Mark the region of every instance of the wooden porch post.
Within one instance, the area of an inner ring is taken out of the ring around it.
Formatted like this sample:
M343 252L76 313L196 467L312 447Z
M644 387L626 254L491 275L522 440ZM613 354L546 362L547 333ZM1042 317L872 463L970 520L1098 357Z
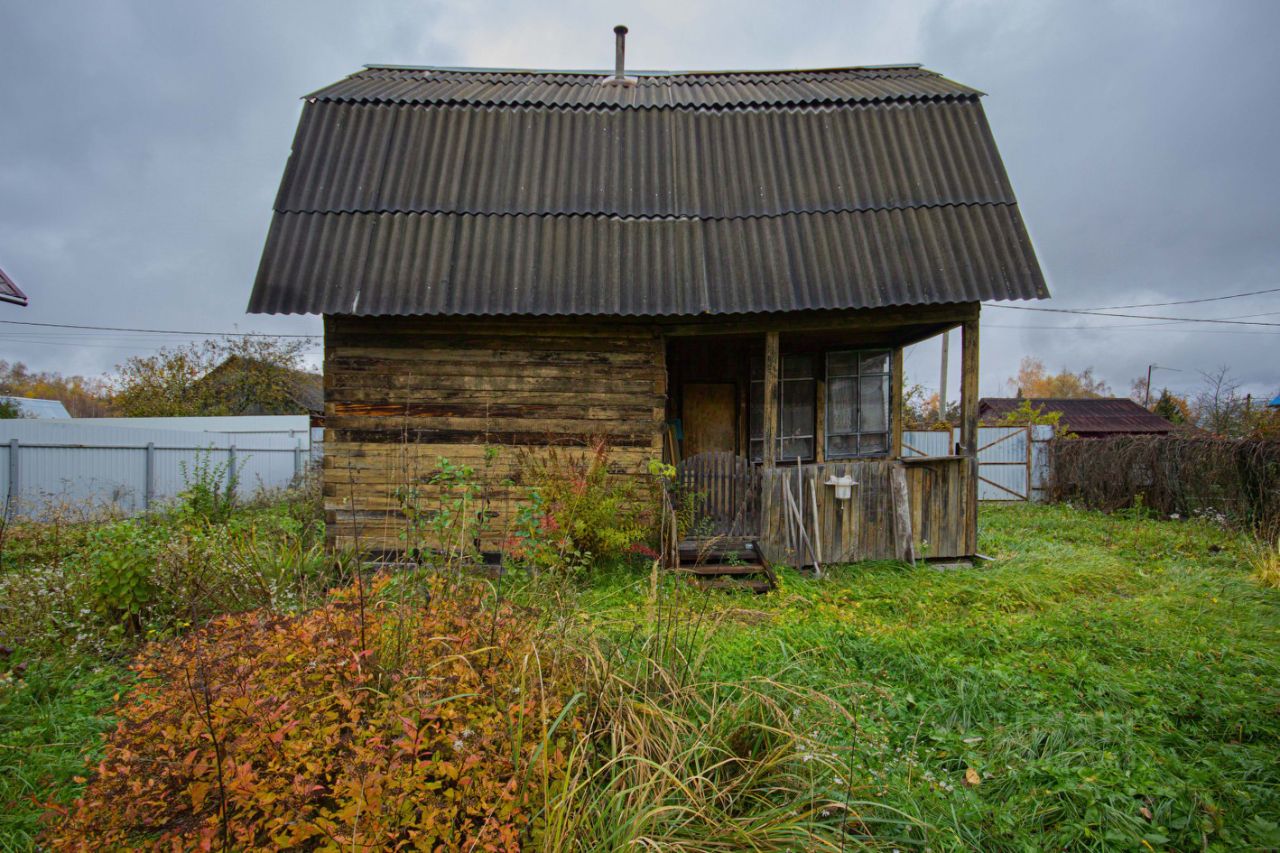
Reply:
M775 467L777 456L778 392L779 384L779 333L775 331L767 331L765 337L764 377L763 388L763 450L762 455L764 468Z
M961 385L961 413L960 436L961 453L967 460L967 480L965 514L965 542L968 555L977 554L978 462L977 458L978 446L979 357L979 316L962 324Z
M891 458L898 459L902 457L904 406L904 363L902 346L897 346L893 351L890 374L891 388L891 410L890 414L891 444Z

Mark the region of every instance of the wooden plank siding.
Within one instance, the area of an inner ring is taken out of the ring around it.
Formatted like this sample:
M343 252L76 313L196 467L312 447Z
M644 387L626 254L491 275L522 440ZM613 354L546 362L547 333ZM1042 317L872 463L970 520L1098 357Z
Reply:
M495 551L509 530L517 506L527 494L516 469L517 451L544 452L546 447L583 448L600 439L612 446L611 466L620 473L641 475L650 459L661 457L661 432L666 396L665 349L660 335L651 327L580 321L402 318L325 317L325 448L323 486L329 538L333 545L371 550L398 550L404 522L397 487L416 486L430 499L424 483L442 458L478 469L485 483L493 519L482 548ZM495 448L496 455L488 459L485 448Z
M976 411L977 304L965 303L912 308L699 318L670 321L654 318L325 317L325 450L323 484L329 539L337 547L396 550L405 524L396 488L422 485L442 457L483 471L493 515L485 550L497 549L528 489L518 483L517 456L551 447L584 448L597 439L611 445L614 471L643 477L648 460L661 458L663 421L681 417L683 383L728 382L736 386L736 453L746 456L750 358L812 352L817 359L815 464L804 466L823 482L831 472L851 471L862 486L849 504L837 507L831 488L819 484L824 559L833 562L893 557L887 458L822 463L826 394L820 355L830 349L883 347L893 351L892 456L900 455L902 347L962 323L965 327L964 390ZM906 462L916 553L932 557L970 556L976 548L974 460L948 459ZM770 511L769 472L765 472L761 530L772 560L790 562L772 540L781 517L776 494ZM780 466L776 476L796 476L793 466ZM765 395L767 408L776 407L775 395ZM486 447L498 449L496 458L486 457Z
M818 494L819 549L827 563L843 563L894 558L899 552L895 539L890 474L893 465L905 465L914 551L917 556L927 558L971 557L967 528L969 491L969 460L959 457L918 458L906 463L888 459L864 459L785 467L763 470L761 548L769 562L791 565L810 564L807 554L803 559L794 546L788 550L785 529L785 481L798 502L802 487L806 529L812 530L811 494ZM829 477L851 475L857 483L849 501L837 501L834 488L825 484Z

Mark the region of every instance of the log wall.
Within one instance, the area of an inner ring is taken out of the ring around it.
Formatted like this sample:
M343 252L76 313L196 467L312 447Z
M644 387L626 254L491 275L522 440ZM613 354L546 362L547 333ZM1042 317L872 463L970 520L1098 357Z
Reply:
M397 488L414 487L430 501L429 478L443 458L478 469L483 480L492 517L482 547L493 551L509 533L517 504L526 493L515 464L520 451L545 452L545 447L583 448L600 439L610 444L613 470L640 476L650 459L660 458L666 389L665 347L658 332L651 328L598 323L454 318L357 318L325 317L325 448L323 485L329 540L338 547L393 551L403 547L404 512Z

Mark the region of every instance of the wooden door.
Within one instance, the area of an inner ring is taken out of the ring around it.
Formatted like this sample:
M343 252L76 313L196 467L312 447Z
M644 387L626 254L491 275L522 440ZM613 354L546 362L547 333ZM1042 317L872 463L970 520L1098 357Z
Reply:
M686 457L708 452L736 453L736 386L731 383L686 383L683 387L683 403L684 453Z

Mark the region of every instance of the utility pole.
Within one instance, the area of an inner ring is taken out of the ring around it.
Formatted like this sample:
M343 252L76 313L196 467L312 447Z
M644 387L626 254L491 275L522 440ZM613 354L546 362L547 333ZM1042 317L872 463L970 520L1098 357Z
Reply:
M949 345L949 330L942 332L941 343L941 363L939 393L939 410L938 415L940 421L947 421L947 389Z
M1182 372L1178 369L1151 364L1148 367L1145 395L1144 408L1150 409L1151 386L1152 374L1154 369L1161 369L1176 372Z

